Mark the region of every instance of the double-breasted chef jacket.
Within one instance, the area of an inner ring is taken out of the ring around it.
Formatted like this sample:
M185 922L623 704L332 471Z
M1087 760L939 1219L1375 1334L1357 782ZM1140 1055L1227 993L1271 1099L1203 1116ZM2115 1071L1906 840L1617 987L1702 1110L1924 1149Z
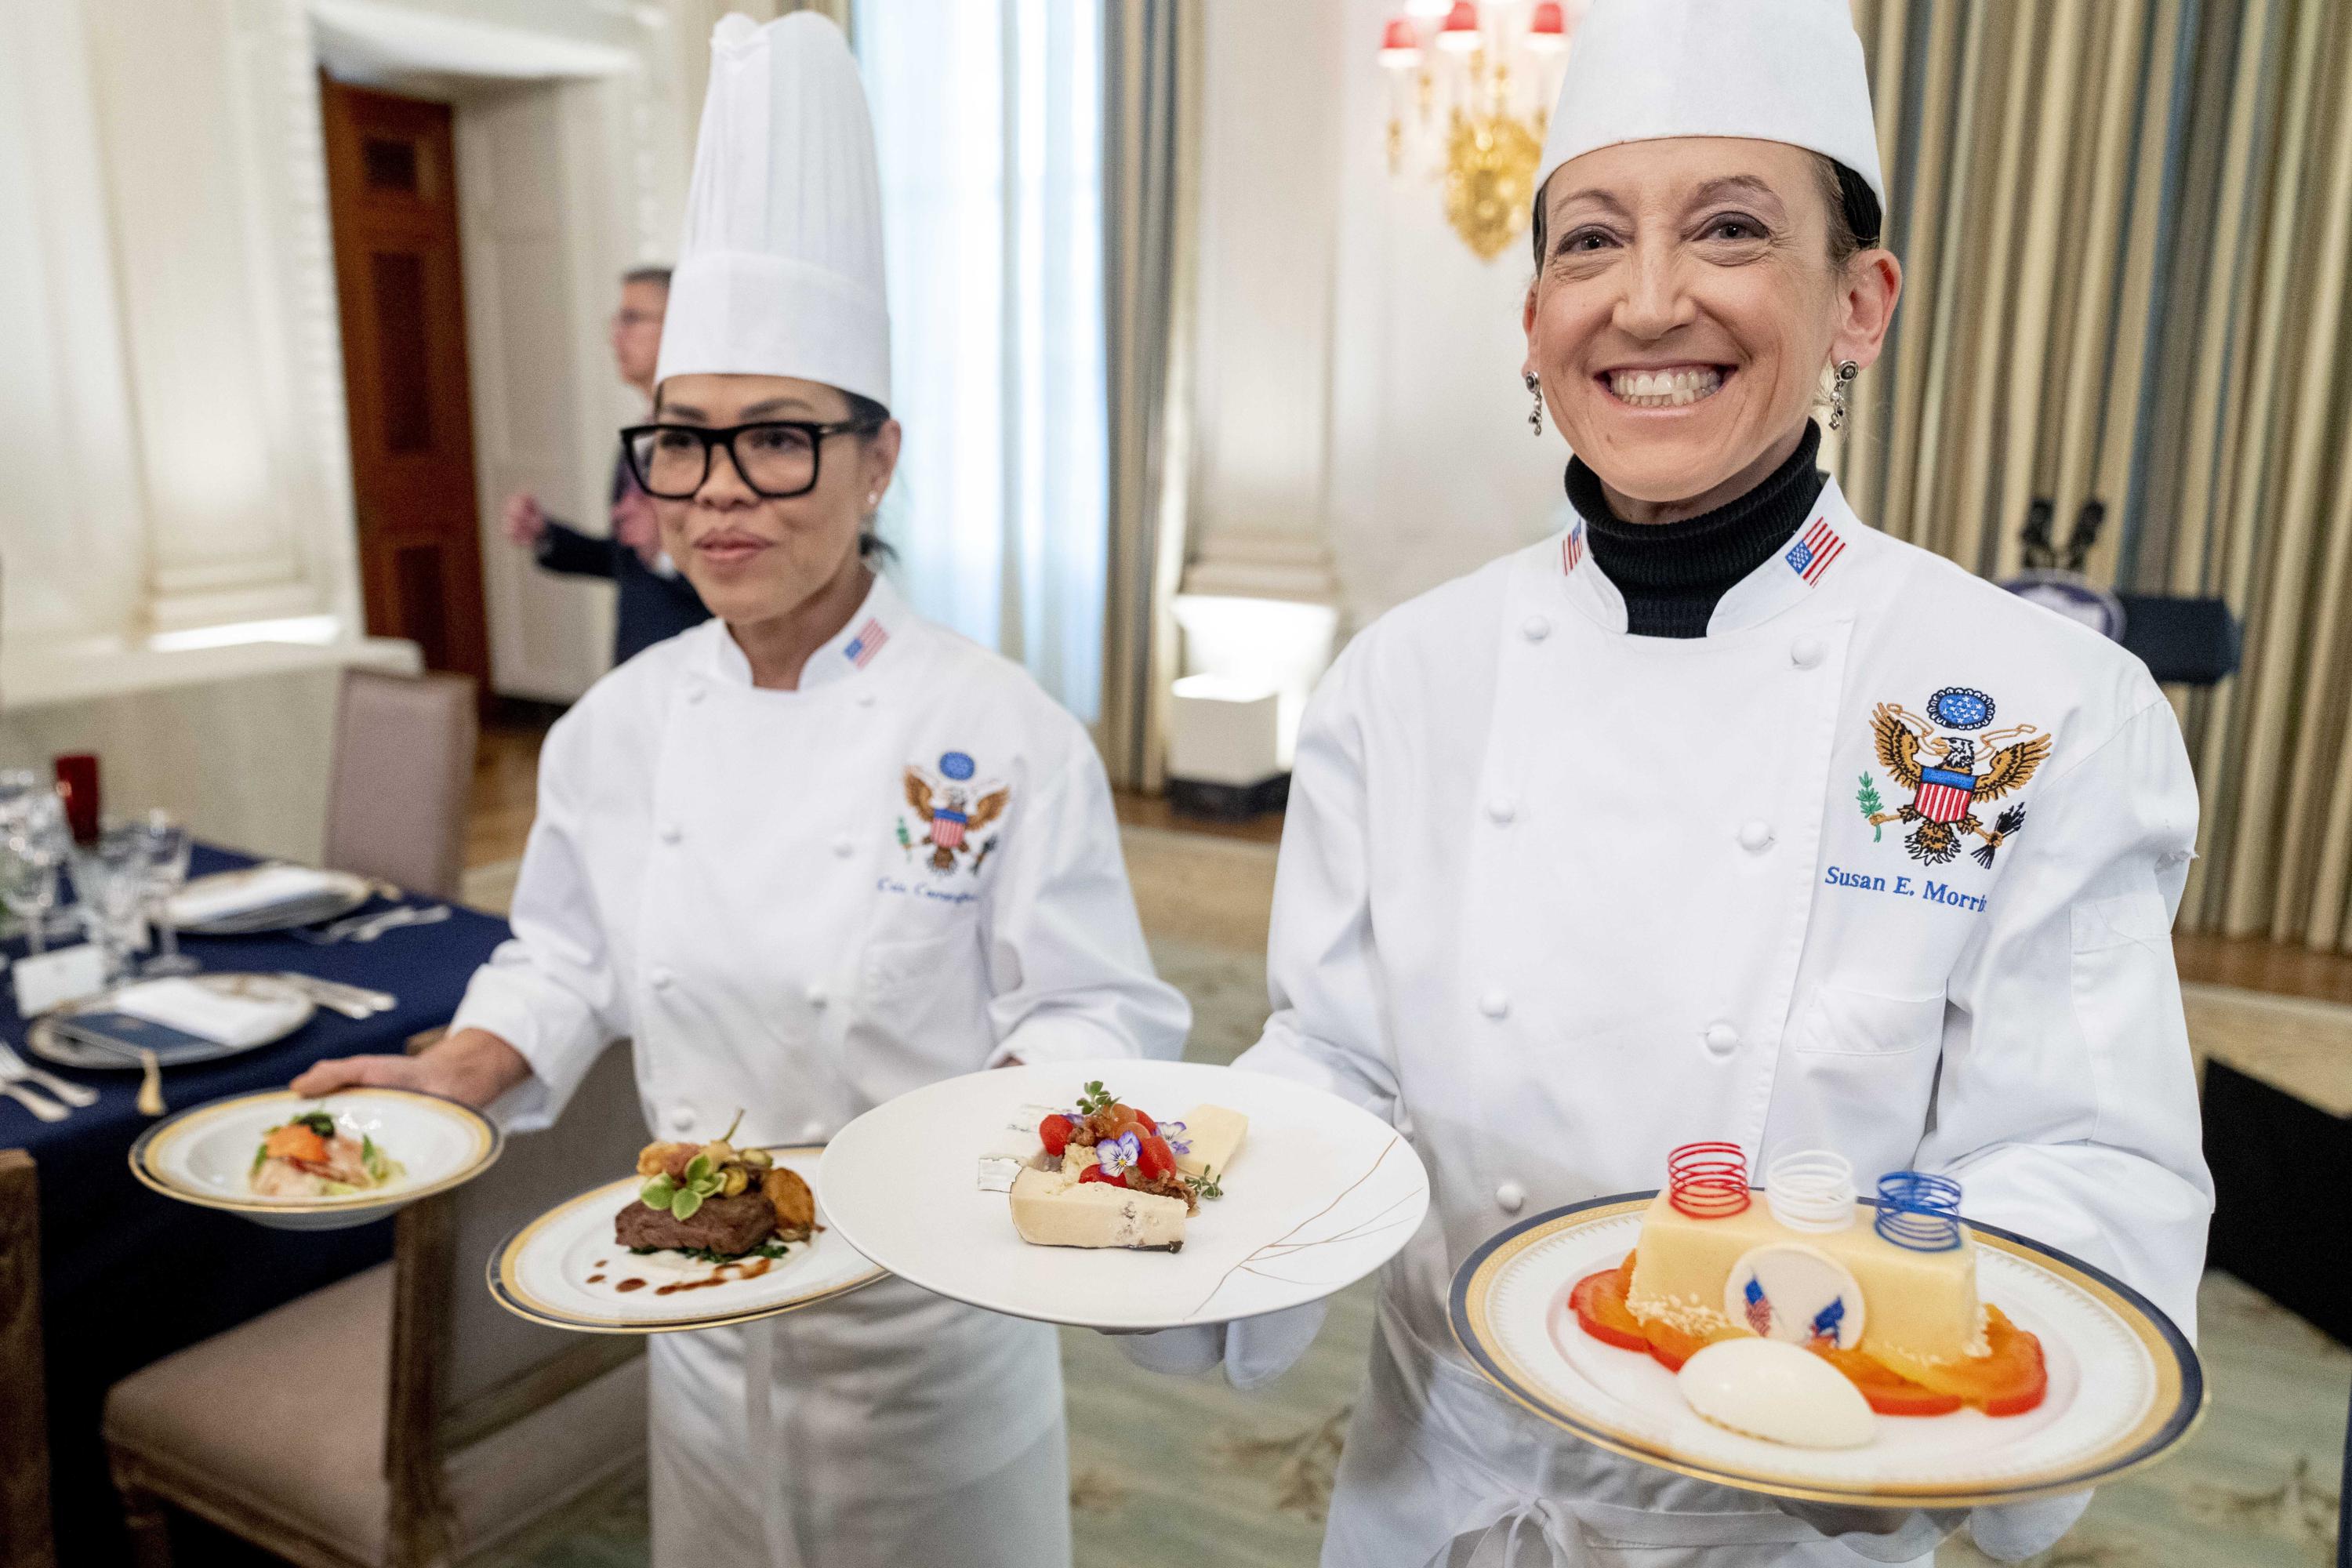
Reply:
M1406 1130L1433 1176L1428 1221L1383 1276L1370 1397L1360 1405L1334 1502L1326 1563L1419 1565L1462 1533L1542 1533L1570 1563L1572 1539L1660 1548L1641 1563L1832 1563L1853 1557L1760 1500L1601 1454L1526 1415L1478 1381L1451 1340L1446 1290L1467 1254L1514 1220L1597 1195L1661 1186L1668 1152L1692 1140L1736 1142L1755 1163L1805 1147L1848 1156L1866 1193L1880 1173L1919 1167L1960 1180L1966 1214L2062 1247L2124 1278L2190 1330L2211 1196L2168 932L2194 845L2198 803L2173 710L2137 659L2081 627L1862 524L1832 483L1790 545L1727 593L1701 639L1628 637L1623 600L1585 549L1583 523L1391 612L1344 649L1304 719L1277 879L1269 963L1276 1013L1241 1066L1328 1087Z
M647 1123L663 1139L717 1139L740 1110L740 1143L820 1142L858 1113L926 1083L1000 1064L1177 1055L1190 1018L1183 998L1154 977L1128 886L1108 788L1086 731L1014 665L918 617L880 577L841 634L809 658L798 690L759 689L724 623L713 621L652 647L603 679L551 731L541 757L539 807L513 902L514 936L475 977L454 1024L494 1031L529 1060L534 1076L499 1108L519 1131L548 1124L604 1047L628 1037ZM1051 1327L992 1316L888 1279L848 1298L751 1328L657 1336L653 1348L655 1562L663 1564L791 1559L793 1544L761 1542L777 1475L797 1554L815 1568L924 1560L992 1564L1065 1560L1068 1548L1058 1347ZM772 1359L772 1431L758 1430L760 1400L744 1378Z

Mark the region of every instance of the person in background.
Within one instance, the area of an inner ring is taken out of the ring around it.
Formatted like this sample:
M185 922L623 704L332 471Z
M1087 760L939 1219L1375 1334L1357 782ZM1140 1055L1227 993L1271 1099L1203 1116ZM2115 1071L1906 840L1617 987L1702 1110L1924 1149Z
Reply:
M616 454L610 492L610 535L591 535L545 513L535 495L521 490L508 499L502 519L510 542L533 550L539 566L554 573L612 579L618 589L614 664L623 664L645 648L708 620L709 614L693 586L663 552L652 500L635 481L626 462ZM650 404L670 280L668 268L646 267L632 269L623 279L621 301L612 322L612 343L620 377Z

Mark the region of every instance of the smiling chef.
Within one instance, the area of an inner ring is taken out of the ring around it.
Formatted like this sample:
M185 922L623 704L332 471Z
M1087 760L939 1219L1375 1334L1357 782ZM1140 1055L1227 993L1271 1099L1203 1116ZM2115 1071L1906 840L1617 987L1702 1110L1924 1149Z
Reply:
M1927 1561L1957 1518L1786 1506L1609 1455L1530 1416L1484 1383L1451 1340L1446 1291L1459 1264L1499 1228L1560 1205L1660 1184L1669 1151L1690 1141L1736 1141L1752 1162L1801 1148L1835 1150L1867 1174L1915 1167L1962 1181L1968 1211L2114 1271L2190 1328L2211 1195L2168 931L2192 850L2198 804L2172 709L2139 661L2082 628L1869 527L1817 467L1816 406L1841 424L1847 386L1879 357L1900 291L1900 264L1879 242L1885 195L1862 49L1843 0L1598 0L1576 39L1538 175L1523 373L1533 404L1570 445L1568 531L1386 615L1348 647L1311 703L1298 748L1270 938L1275 1016L1241 1066L1330 1088L1408 1130L1433 1178L1429 1222L1383 1275L1372 1363L1338 1474L1323 1562L1333 1568L1486 1564L1798 1565ZM1271 1376L1305 1347L1319 1308L1130 1342L1137 1359L1174 1371L1223 1362L1239 1384ZM2081 1497L1975 1513L1978 1542L2003 1558L2046 1547L2081 1510Z
M511 1126L544 1126L608 1044L630 1037L646 1117L664 1139L715 1140L740 1107L743 1142L822 1142L857 1113L925 1083L996 1065L1177 1054L1189 1019L1183 998L1153 976L1126 879L1108 789L1086 731L1015 666L921 619L870 565L870 523L898 455L874 137L853 57L834 24L804 11L761 27L739 15L719 23L650 425L627 432L626 453L657 510L665 545L717 618L645 652L600 681L550 733L508 942L476 976L446 1040L420 1057L328 1062L296 1085L308 1095L358 1082L413 1086L516 1112ZM658 1335L650 1344L652 1559L663 1568L765 1563L822 1568L1030 1568L1071 1561L1059 1347L1051 1326L990 1315L889 1279L836 1302L747 1327Z

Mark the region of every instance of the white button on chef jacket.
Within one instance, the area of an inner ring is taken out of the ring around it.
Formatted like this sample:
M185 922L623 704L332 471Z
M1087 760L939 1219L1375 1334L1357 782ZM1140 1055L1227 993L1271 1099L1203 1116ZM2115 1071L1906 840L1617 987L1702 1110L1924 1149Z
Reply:
M1462 1379L1416 1373L1406 1381L1464 1405L1430 1429L1509 1431L1481 1452L1549 1453L1558 1435L1474 1397L1478 1380L1454 1347L1444 1292L1457 1264L1496 1232L1514 1185L1564 1202L1662 1185L1668 1152L1690 1140L1729 1140L1748 1152L1824 1147L1847 1156L1865 1183L1903 1166L1961 1173L1968 1213L2087 1256L2191 1322L2210 1195L2179 997L2165 939L2196 830L2196 797L2172 710L2137 660L1941 560L1864 526L1831 484L1814 510L1843 545L1810 578L1783 553L1769 557L1720 601L1703 639L1629 637L1623 599L1592 558L1547 541L1391 612L1348 645L1310 703L1300 733L1269 949L1275 1014L1238 1066L1317 1084L1412 1128L1432 1177L1431 1220L1384 1274L1380 1355L1456 1360ZM2021 803L2024 823L1980 863L1981 836L1949 846L1897 817L1915 793L1885 759L1914 768L1931 739L1991 749L2040 737L2049 754L2008 798L1977 804L1982 827ZM1498 835L1481 819L1493 779L1542 779L1545 832ZM1580 1457L1580 1500L1648 1509L1654 1471ZM1998 711L1967 732L1921 718L1946 688L1977 690ZM1461 1016L1507 990L1522 1029L1464 1029ZM1725 811L1760 828L1773 854L1725 853ZM1524 657L1536 624L1549 627L1544 658Z

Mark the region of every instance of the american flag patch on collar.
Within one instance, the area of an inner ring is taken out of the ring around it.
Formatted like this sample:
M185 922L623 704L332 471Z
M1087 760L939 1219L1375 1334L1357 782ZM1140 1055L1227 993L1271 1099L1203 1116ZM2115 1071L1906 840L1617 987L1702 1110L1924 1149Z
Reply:
M1564 538L1561 549L1563 574L1572 574L1580 563L1583 552L1584 524L1580 521L1571 528Z
M1824 516L1815 520L1803 535L1784 555L1785 563L1808 584L1816 584L1844 547L1843 539Z
M877 619L869 618L844 649L845 655L856 668L866 668L888 640L887 631Z

